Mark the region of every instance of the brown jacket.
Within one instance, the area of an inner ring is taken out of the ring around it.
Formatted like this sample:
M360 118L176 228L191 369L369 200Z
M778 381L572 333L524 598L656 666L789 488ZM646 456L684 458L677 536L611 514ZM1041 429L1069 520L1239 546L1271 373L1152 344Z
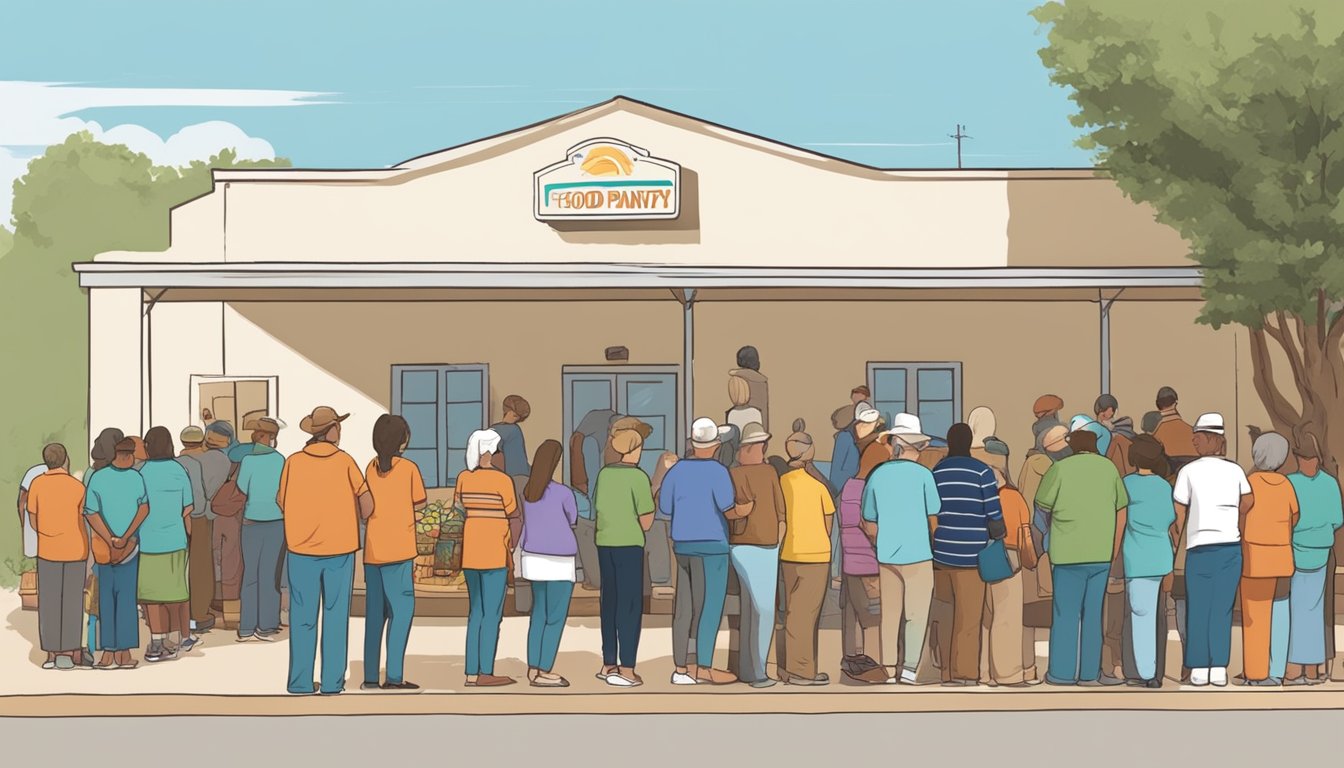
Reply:
M1182 419L1178 412L1173 411L1165 415L1153 433L1154 437L1163 444L1166 454L1170 457L1186 457L1195 456L1196 452L1193 446L1193 427Z

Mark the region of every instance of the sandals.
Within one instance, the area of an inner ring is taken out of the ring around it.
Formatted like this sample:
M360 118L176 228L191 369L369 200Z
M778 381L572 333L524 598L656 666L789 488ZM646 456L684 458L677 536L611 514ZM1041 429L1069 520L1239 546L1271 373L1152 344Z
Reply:
M546 677L539 675L529 678L529 683L532 687L543 688L566 688L570 686L569 682L565 678L560 676Z

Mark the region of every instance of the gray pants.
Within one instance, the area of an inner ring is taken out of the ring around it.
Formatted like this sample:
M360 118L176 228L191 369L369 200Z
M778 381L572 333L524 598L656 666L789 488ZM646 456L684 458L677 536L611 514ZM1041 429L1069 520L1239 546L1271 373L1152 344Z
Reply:
M57 653L75 651L83 648L83 591L87 565L83 562L58 562L38 559L37 563L39 640L41 649L49 653Z
M575 528L579 558L579 565L582 571L582 585L587 589L595 591L600 590L600 571L598 553L596 542L596 521L580 517L577 521Z
M673 558L670 537L670 520L655 517L650 529L646 534L646 566L648 573L648 583L657 586L671 586L673 578L672 562Z
M283 521L270 521L262 522L244 521L241 531L241 543L243 559L243 575L240 596L240 617L238 631L241 637L254 636L259 630L267 633L278 631L280 623L280 589L283 557L285 548L284 527Z

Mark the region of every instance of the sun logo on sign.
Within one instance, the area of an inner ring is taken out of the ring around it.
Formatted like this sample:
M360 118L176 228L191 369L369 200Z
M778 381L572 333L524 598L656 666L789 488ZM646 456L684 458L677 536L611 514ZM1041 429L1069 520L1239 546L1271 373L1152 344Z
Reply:
M627 176L633 172L633 161L626 153L615 147L608 145L599 145L593 147L585 152L579 152L574 155L573 160L585 174L592 176Z

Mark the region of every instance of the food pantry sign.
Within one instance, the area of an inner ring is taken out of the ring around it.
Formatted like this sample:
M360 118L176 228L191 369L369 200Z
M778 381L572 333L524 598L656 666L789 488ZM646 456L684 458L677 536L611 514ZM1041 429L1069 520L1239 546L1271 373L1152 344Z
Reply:
M569 149L565 159L534 173L534 216L539 220L627 220L676 219L679 214L680 188L680 166L670 161L654 157L645 150L612 138L595 138L583 142Z

